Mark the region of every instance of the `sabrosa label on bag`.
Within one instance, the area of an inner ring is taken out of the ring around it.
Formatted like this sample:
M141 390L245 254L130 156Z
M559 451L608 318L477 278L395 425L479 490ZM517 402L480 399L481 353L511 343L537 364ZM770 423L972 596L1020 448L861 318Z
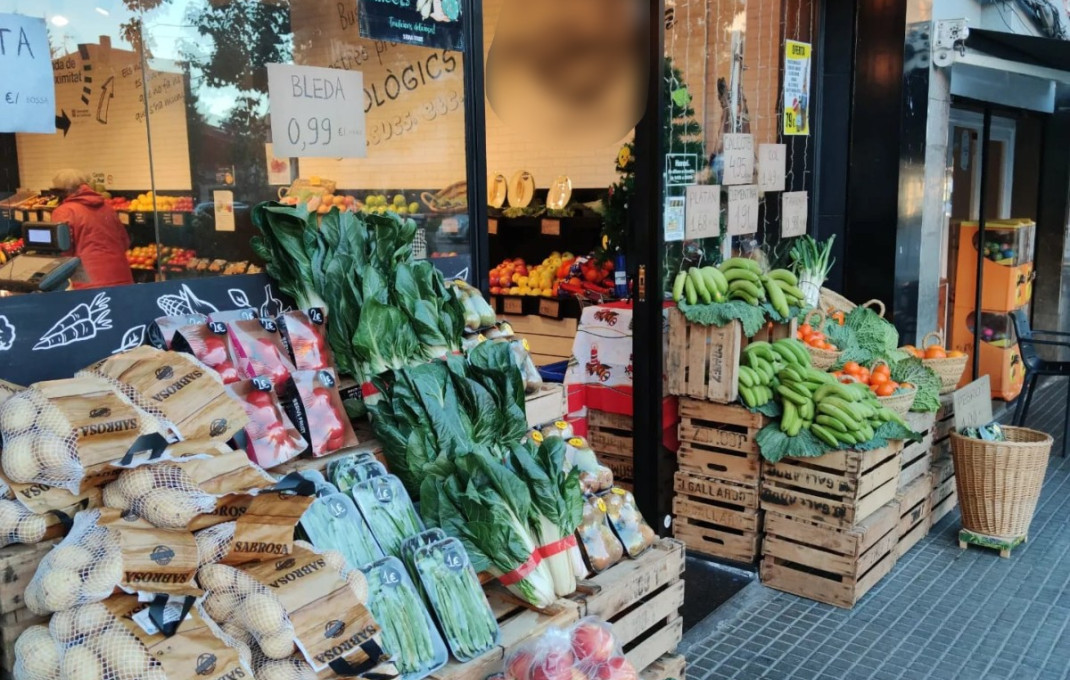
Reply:
M110 508L103 508L98 524L118 533L123 565L123 578L120 584L128 589L182 595L199 595L202 591L193 583L198 565L197 544L191 532L183 530L165 530L156 528L144 521Z
M244 569L255 579L272 590L287 611L296 633L296 641L306 660L317 671L327 668L331 661L341 658L358 665L369 657L360 646L377 637L379 628L369 610L357 598L340 573L329 567L323 557L299 545L295 545L293 554L288 558L248 566Z
M77 511L88 508L101 506L101 492L99 488L90 488L75 495L66 489L38 483L26 484L15 483L0 473L0 482L5 484L11 489L13 497L29 510L38 514L45 514L55 510L72 516Z
M150 622L149 630L141 624L148 619L149 603L139 602L136 597L123 595L109 598L104 603L126 629L139 640L150 656L159 662L168 680L253 680L253 673L242 662L237 650L229 646L216 634L211 626L194 607L180 624L176 633L170 638L158 632L149 632L155 625Z
M287 492L271 492L262 493L252 499L245 513L238 518L230 551L222 561L223 564L236 565L267 560L290 555L293 550L293 531L301 517L315 499L311 497L297 496Z

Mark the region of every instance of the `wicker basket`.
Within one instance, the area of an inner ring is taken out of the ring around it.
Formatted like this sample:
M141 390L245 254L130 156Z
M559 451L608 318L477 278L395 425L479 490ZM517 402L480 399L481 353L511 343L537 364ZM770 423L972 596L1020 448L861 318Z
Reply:
M922 360L922 364L934 371L941 380L940 394L947 394L955 391L962 377L969 359L968 355L960 357L954 357ZM935 338L935 344L942 345L942 335L936 332L930 332L923 338L920 350L924 352L929 345L926 344L931 337Z
M841 311L845 313L852 311L857 305L838 293L827 288L822 287L820 291L820 309L827 311Z
M813 367L820 370L825 371L838 363L842 352L821 349L803 343L811 357L811 362ZM820 329L824 332L824 327L826 319L826 313L820 309L816 308L811 310L805 315L803 320L804 324L808 324L811 317L817 315L819 319L816 326L811 324L812 327Z
M900 394L886 397L877 397L880 404L884 407L896 413L900 416L904 416L908 413L916 395L916 389L910 389Z
M1024 428L1004 426L1003 431L1008 441L994 442L964 437L953 431L950 436L958 499L961 508L963 527L972 532L1005 539L1026 537L1041 490L1053 441L1052 437L1045 433Z

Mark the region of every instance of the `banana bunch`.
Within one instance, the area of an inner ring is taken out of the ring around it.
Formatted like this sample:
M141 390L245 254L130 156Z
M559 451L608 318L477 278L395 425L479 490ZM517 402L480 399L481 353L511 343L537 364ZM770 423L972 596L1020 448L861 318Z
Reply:
M729 283L720 270L713 266L693 267L678 273L673 286L673 302L679 302L684 298L691 306L700 302L706 304L717 302L724 302L729 291Z
M802 291L797 287L798 283L797 277L790 271L785 269L775 269L763 274L757 262L747 258L730 258L721 265L720 270L728 284L728 299L739 299L755 306L767 299L782 317L788 317L790 313L789 306L801 306L804 297Z
M834 380L824 381L812 391L810 400L801 400L796 390L792 394L794 408L789 409L787 397L784 392L779 392L785 399L781 428L788 436L794 436L806 425L805 413L812 413L811 422L807 425L812 434L831 446L839 448L861 444L873 438L876 430L884 423L891 421L907 426L901 417L893 411L881 406L868 387L861 383L843 384Z
M761 341L749 343L742 351L742 358L739 370L739 391L745 404L751 408L757 408L773 400L774 394L783 386L779 377L782 372L789 369L796 372L812 370L810 356L802 343L795 339L785 338L772 343Z
M815 392L828 385L837 384L835 376L823 371L810 367L802 368L795 366L788 366L778 371L779 386L776 391L782 400L782 414L780 428L786 435L794 437L806 428L811 428L818 414L814 397Z

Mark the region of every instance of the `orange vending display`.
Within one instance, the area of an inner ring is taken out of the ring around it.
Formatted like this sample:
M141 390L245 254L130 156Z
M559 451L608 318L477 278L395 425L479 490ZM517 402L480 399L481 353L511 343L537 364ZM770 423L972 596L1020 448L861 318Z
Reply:
M1017 397L1023 386L1025 371L1009 314L1001 311L981 311L981 339L979 357L979 375L989 374L993 397L1009 401ZM960 387L972 381L973 342L976 324L973 307L957 305L954 310L951 334L951 348L966 352L971 358L963 375Z
M1032 259L1035 225L1030 219L986 221L982 290L982 309L994 311L1011 311L1030 303L1034 274ZM977 253L980 246L979 227L976 222L963 221L953 225L958 231L955 264L953 299L955 306L973 307L976 297L977 275Z

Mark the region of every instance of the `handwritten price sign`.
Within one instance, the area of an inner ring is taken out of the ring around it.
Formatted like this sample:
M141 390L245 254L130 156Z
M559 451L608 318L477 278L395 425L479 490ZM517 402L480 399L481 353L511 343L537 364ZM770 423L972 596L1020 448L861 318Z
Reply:
M720 236L720 206L721 186L694 185L686 188L685 219L685 239L694 239L714 237Z
M786 145L780 144L760 144L759 150L758 184L760 191L784 191L785 187L786 165Z
M723 181L724 185L732 185L751 184L754 180L754 140L752 134L731 133L724 135L724 160Z
M804 190L800 192L787 192L782 195L782 237L785 238L805 235L807 231L808 195Z
M743 235L757 232L758 218L758 186L752 184L743 186L728 187L728 208L727 231L728 235Z
M279 64L268 64L268 71L272 138L276 154L282 157L301 157L362 158L367 156L367 143L365 126L363 76L360 72L316 67Z

